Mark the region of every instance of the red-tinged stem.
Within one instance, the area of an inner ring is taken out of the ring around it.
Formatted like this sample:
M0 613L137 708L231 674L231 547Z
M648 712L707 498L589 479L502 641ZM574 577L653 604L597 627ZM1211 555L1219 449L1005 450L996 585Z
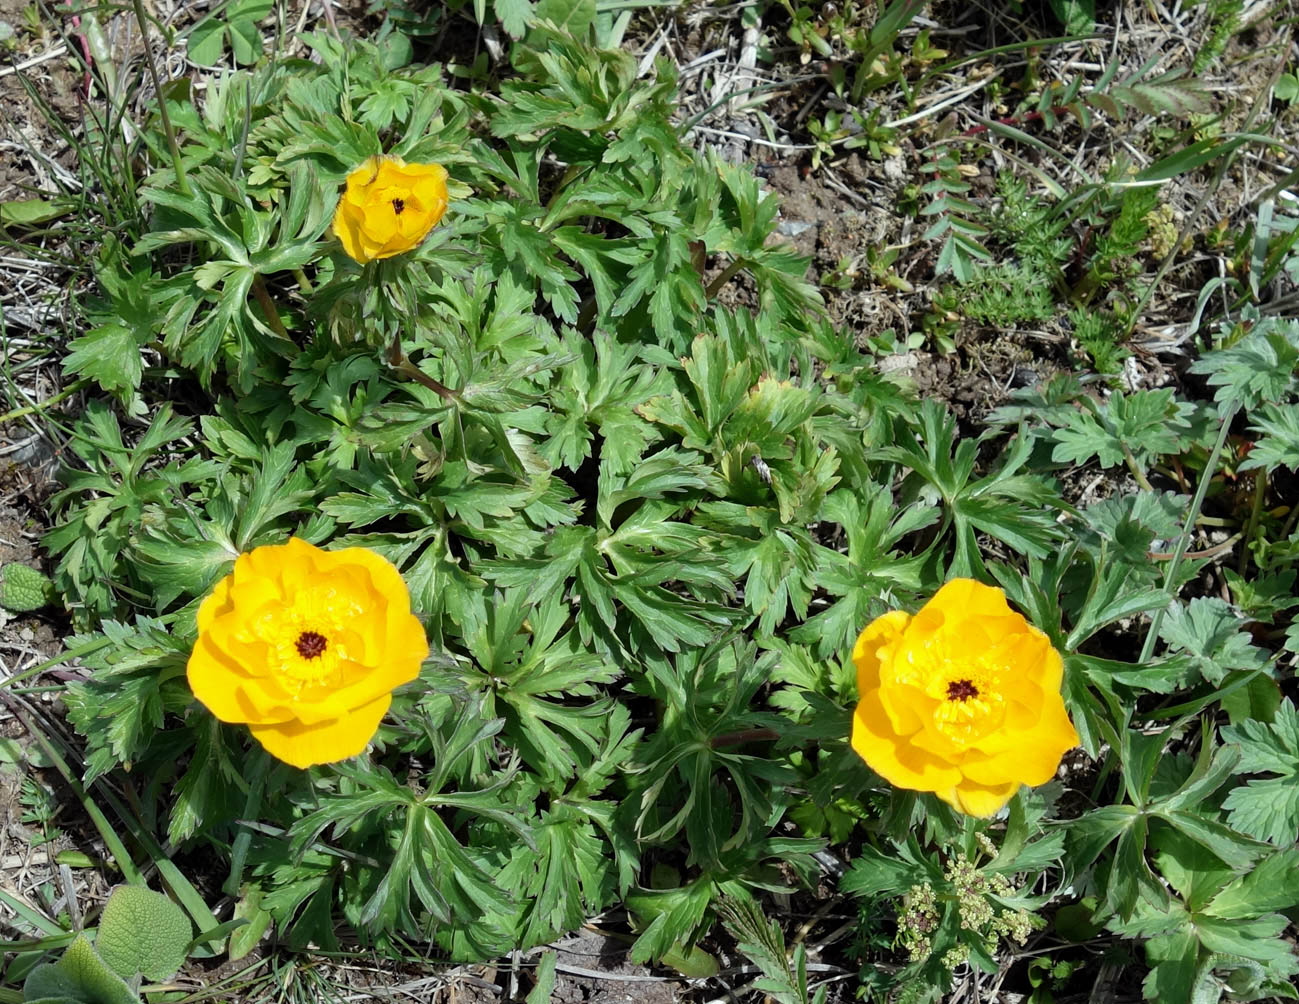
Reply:
M715 736L710 741L710 746L714 749L757 741L773 741L779 739L780 735L776 730L769 728L754 728Z
M263 311L269 325L278 335L289 341L289 335L280 318L276 306L271 298L260 273L255 273L252 284L252 291Z
M1047 113L1043 111L1033 111L1020 116L1006 116L993 120L993 124L1016 126L1035 121L1040 121L1046 118ZM971 137L991 129L991 124L980 124L963 131L960 135L964 137ZM1050 110L1051 114L1058 116L1069 111L1068 106L1053 106Z

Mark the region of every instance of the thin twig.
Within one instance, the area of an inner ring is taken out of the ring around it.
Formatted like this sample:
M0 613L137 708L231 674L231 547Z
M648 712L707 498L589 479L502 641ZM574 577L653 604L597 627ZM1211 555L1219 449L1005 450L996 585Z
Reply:
M0 69L0 78L30 69L50 60L56 59L66 54L68 50L66 44L59 44L46 52L30 58L24 62Z

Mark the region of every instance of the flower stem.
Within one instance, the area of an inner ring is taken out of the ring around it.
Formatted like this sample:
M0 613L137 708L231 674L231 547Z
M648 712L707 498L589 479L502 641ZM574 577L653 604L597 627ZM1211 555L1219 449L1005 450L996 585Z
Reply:
M1181 557L1196 560L1215 557L1232 549L1243 537L1240 532L1220 543L1201 550L1185 552ZM1147 551L1146 555L1149 560L1162 561L1171 561L1175 555L1171 553Z
M41 402L12 410L0 416L0 425L4 425L11 421L44 411L88 386L92 381L88 378L80 378L49 398Z
M264 313L268 324L276 334L289 341L289 335L280 318L274 302L270 296L261 273L254 273L252 284L252 291Z
M1142 470L1135 457L1128 445L1120 441L1125 463L1134 479L1142 490L1153 494L1155 490Z
M779 733L771 728L753 728L719 735L711 738L709 742L710 747L715 749L727 746L733 746L755 741L773 741L780 738Z
M399 338L394 338L388 353L388 364L398 373L433 391L453 405L462 404L459 392L447 387L412 364L401 349Z
M705 291L705 298L712 300L726 283L745 267L745 261L741 258L737 258L709 283Z
M1291 507L1282 528L1281 533L1278 539L1283 541L1288 539L1295 526L1297 518L1299 520L1299 505L1295 505Z
M1223 419L1218 437L1210 453L1200 479L1180 536L1174 549L1164 581L1164 589L1168 589L1174 582L1210 483L1239 405L1234 402ZM1142 665L1151 658L1165 611L1161 608L1153 613L1150 626L1138 661Z
M179 149L174 129L166 107L166 101L155 64L151 47L146 16L144 12L142 0L133 0L133 7L144 41L145 62L157 97L160 115L177 180L177 186L182 194L188 197L192 194Z
M1248 542L1253 540L1258 524L1263 506L1267 484L1266 472L1261 469L1255 472L1254 481L1254 489L1250 513L1244 535L1247 545L1242 548L1237 571L1239 575L1244 576L1249 558L1249 551Z

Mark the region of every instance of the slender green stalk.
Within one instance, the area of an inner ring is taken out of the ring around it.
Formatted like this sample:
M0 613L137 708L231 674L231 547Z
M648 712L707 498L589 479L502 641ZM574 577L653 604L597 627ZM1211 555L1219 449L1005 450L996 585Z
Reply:
M1279 538L1281 540L1287 540L1294 529L1297 520L1299 520L1299 504L1292 505L1284 523Z
M289 335L281 320L276 306L268 291L261 273L255 273L252 282L252 291L261 308L269 325L275 333L286 340L291 340Z
M249 820L256 820L260 814L266 778L270 768L270 758L264 751L259 750L254 754L255 760L251 773L242 819ZM223 887L224 892L234 898L239 899L245 862L252 837L252 830L245 826L240 828L232 844L230 872Z
M144 880L125 845L105 815L90 796L53 743L19 705L15 704L10 707L29 733L37 742L58 771L91 820L126 882L133 885L145 885Z
M170 119L160 81L152 53L146 16L143 7L142 0L133 0L133 7L143 38L146 65L157 97L160 115L177 180L177 186L183 195L188 196L192 194L188 181L173 126Z
M705 291L706 298L712 300L729 281L745 267L746 262L741 258L737 258L720 273L708 286Z
M1185 553L1201 507L1217 465L1218 459L1227 439L1231 424L1240 405L1234 403L1224 418L1218 437L1209 455L1203 472L1168 567L1164 582L1165 590L1169 589L1174 581ZM1164 614L1164 610L1156 610L1152 616L1151 623L1138 661L1143 664L1151 658Z
M1140 467L1134 455L1126 443L1120 442L1126 465L1136 482L1144 491L1153 493L1155 490Z
M433 391L451 404L457 405L461 402L459 392L447 387L412 364L402 349L399 337L395 337L388 351L388 363L395 372L412 380Z
M1264 502L1267 483L1266 470L1257 470L1254 477L1254 488L1250 513L1244 535L1246 541L1252 541L1257 528ZM1249 548L1242 548L1238 569L1238 574L1244 576L1249 556Z
M43 412L90 385L92 381L86 377L77 380L54 395L44 401L12 410L0 416L0 426L32 414Z

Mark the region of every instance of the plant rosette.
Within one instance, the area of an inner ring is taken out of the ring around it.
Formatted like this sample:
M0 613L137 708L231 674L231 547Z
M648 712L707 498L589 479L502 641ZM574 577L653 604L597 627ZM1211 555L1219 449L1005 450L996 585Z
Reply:
M409 594L398 570L382 556L361 547L328 552L295 537L283 545L262 546L237 558L234 568L202 602L197 613L198 638L187 665L188 682L196 698L224 723L243 723L270 754L298 768L342 760L363 752L391 704L391 691L415 679L429 650L424 628L410 610Z
M1008 606L1003 591L969 579L955 579L945 584L915 616L896 610L877 618L861 632L852 652L858 675L859 701L853 719L851 744L870 767L896 787L933 793L963 813L981 817L994 815L1022 785L1041 785L1053 776L1064 753L1080 743L1060 694L1064 663L1045 635Z

